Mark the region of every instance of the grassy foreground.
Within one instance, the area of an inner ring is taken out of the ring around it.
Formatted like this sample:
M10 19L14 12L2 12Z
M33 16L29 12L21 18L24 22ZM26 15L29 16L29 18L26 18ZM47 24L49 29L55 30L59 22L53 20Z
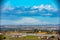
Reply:
M6 39L4 40L39 40L41 39L36 36L30 36L18 37L14 37L6 36L5 34Z
M52 37L48 37L50 38L48 39L46 37L45 35L43 39L42 36L37 37L39 36L19 36L21 37L17 36L13 36L5 35L4 36L0 36L0 40L54 40L58 40L57 37L51 36Z

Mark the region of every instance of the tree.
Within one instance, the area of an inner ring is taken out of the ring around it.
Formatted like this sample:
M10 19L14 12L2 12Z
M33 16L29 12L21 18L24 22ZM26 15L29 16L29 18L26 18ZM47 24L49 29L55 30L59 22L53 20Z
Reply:
M60 29L58 32L59 36L60 34Z
M55 38L55 36L51 36L50 38Z
M0 40L6 39L7 38L3 36L5 35L0 35Z
M4 36L5 35L0 35L0 40L3 40Z
M38 29L34 29L34 33L38 33L40 31Z

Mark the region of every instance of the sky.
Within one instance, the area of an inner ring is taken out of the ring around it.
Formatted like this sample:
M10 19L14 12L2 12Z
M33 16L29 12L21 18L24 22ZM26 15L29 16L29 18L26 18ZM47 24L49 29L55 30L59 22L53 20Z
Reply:
M58 2L55 0L3 0L1 3L1 9L0 7L1 11L0 15L1 13L0 17L1 15L0 20L0 25L39 25L52 24L60 24L59 22L60 14L58 10L60 10L60 8L58 6Z

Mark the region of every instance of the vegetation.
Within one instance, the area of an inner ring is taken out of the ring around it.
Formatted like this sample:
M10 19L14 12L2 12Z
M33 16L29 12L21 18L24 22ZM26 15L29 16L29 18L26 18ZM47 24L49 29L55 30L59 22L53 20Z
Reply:
M0 35L0 40L1 40L5 39L4 35Z
M6 35L6 40L41 40L37 38L39 37L35 36L30 36L18 37L13 37L9 36L7 37Z
M51 36L51 38L56 38L53 36Z
M20 36L14 36L4 35L0 35L0 40L4 40L2 39L9 40L47 40L47 37L46 39L47 36L44 36L44 38L41 38L41 36L24 36L18 37ZM53 38L51 39L56 39L55 36L51 36L52 37L49 37L50 39ZM48 40L49 40L49 39L48 39Z
M40 31L38 29L34 29L34 33L38 33Z

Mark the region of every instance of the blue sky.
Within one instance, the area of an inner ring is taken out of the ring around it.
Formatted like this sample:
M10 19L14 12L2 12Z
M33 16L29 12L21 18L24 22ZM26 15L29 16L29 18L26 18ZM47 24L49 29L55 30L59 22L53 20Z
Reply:
M1 5L2 7L1 8L2 12L1 10L1 16L0 14L1 18L0 16L1 25L39 25L44 24L42 25L47 24L60 24L59 22L60 14L58 11L59 7L58 9L58 4L56 0L4 0Z

